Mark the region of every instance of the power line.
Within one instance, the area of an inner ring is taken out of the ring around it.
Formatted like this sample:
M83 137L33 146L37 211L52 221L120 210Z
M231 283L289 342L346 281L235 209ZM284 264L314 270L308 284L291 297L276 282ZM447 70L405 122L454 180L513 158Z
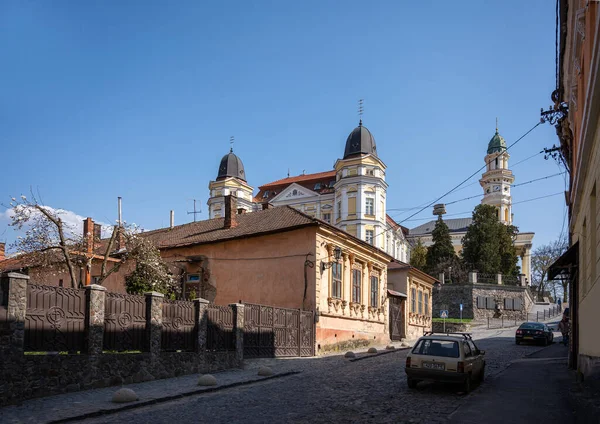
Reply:
M468 181L491 163L491 160L481 167L457 185L451 189L435 200L411 215L407 218L397 223L400 224L417 215L426 209L430 207L435 203L450 194L456 190L461 186ZM536 128L542 123L538 122L530 129L504 150L507 151L514 146L533 131ZM380 235L384 234L392 228L390 228L374 236L374 239Z

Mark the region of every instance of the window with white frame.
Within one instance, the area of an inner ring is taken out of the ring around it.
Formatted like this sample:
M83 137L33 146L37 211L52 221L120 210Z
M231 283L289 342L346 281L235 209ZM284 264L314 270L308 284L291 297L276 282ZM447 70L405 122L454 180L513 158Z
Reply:
M323 221L330 223L331 223L331 214L329 213L323 213L322 216Z
M429 295L430 294L426 293L424 295L424 313L425 315L429 315Z
M366 202L365 213L367 215L374 215L374 199L372 198L366 198Z
M370 244L373 244L374 234L374 230L366 230L365 235L365 241Z
M418 293L418 314L421 315L423 314L423 293L424 292L420 291Z
M411 288L411 308L410 312L413 313L417 312L416 311L416 288Z

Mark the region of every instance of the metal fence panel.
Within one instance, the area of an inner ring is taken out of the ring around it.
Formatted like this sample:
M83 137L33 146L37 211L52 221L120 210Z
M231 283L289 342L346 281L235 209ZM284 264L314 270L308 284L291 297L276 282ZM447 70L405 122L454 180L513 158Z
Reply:
M114 293L106 293L105 308L105 318L104 341L103 346L104 350L119 351L140 351L147 350L146 341L146 302L144 296L130 295Z
M25 351L56 351L79 352L84 350L85 336L86 294L85 289L78 289L28 284L27 289L27 308L25 320Z
M196 327L195 312L194 302L189 301L165 300L163 303L163 325L161 341L162 350L171 351L181 350L184 351L191 351L195 350L196 340L196 335L195 331Z
M219 306L210 304L207 309L208 320L207 327L207 350L214 351L230 351L235 350L235 336L233 331L234 325L234 315L232 307L228 306Z

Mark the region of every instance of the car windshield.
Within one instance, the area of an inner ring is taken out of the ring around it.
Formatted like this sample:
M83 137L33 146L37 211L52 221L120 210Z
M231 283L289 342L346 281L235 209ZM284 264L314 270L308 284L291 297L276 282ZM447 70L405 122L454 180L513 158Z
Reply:
M542 330L544 329L544 325L543 324L535 323L524 323L518 328L521 329L527 329Z
M455 358L459 358L459 347L457 341L446 340L426 339L424 340L420 340L414 348L412 352L415 354L423 355Z

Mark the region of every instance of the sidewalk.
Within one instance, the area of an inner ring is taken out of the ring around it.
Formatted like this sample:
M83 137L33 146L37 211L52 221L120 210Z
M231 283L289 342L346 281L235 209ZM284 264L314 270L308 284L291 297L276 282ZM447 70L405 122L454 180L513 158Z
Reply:
M279 378L309 370L314 365L314 361L337 363L348 360L343 358L344 352L321 357L249 359L245 361L243 369L234 369L213 373L218 382L218 386L196 386L200 374L194 374L168 379L156 380L140 383L63 394L27 400L20 405L7 406L0 409L0 423L5 424L33 423L37 424L80 420L92 416L98 416L118 410L135 408L204 392L218 391L241 385L256 384L268 379ZM111 402L113 393L122 387L133 389L139 397L139 401L121 404ZM258 369L264 366L270 367L275 374L270 377L257 376ZM367 353L367 348L354 350L357 359L373 355ZM378 346L378 355L392 352L384 350L385 346ZM395 343L397 350L401 343Z
M460 407L449 416L449 423L503 423L509 422L513 424L540 422L575 423L576 416L569 402L569 391L574 377L567 367L567 348L559 344L555 344L524 359L514 361L505 371L500 374L488 385L484 383L480 389L468 396Z

